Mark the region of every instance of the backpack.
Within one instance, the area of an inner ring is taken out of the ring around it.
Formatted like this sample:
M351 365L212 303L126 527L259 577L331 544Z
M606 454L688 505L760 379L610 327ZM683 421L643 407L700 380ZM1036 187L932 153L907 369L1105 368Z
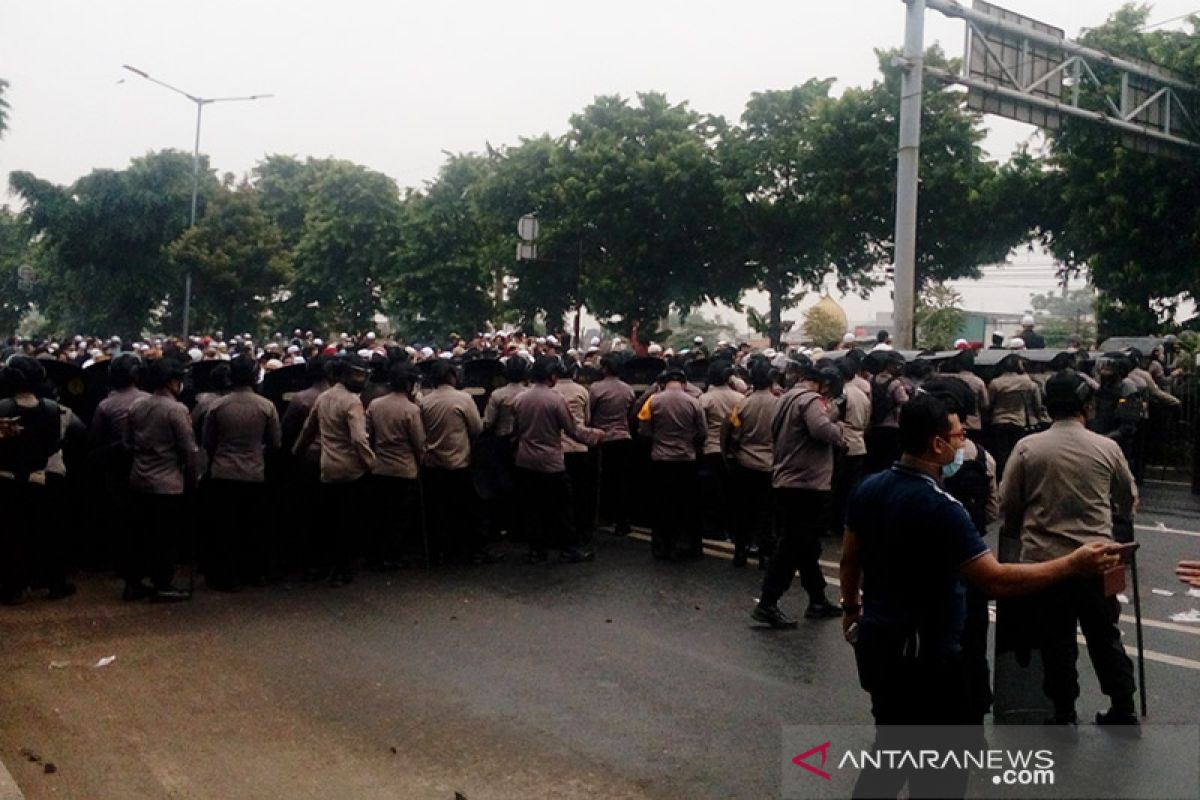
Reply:
M976 445L977 457L964 463L953 477L944 480L945 490L963 505L981 536L986 534L987 516L987 506L991 490L991 480L987 474L986 453L983 447Z
M882 383L872 379L871 388L871 427L880 426L897 406L890 390L892 385L898 378L892 377Z

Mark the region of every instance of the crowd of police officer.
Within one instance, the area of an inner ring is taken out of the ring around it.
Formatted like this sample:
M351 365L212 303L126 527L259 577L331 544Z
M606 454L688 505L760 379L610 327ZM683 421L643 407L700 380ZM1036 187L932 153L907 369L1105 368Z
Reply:
M766 572L755 618L778 627L792 624L776 605L798 572L809 602L806 617L837 617L818 564L821 535L840 532L848 494L864 475L889 467L899 454L898 423L903 405L920 392L938 393L959 408L970 440L957 475L946 482L981 527L995 518L995 488L1011 450L1024 435L1049 425L1043 400L1046 377L1076 369L1096 390L1091 428L1118 441L1140 477L1152 404L1175 404L1160 354L1059 352L1047 364L1024 351L1001 352L982 370L974 363L990 350L904 356L882 341L869 352L850 342L832 353L780 353L726 345L660 358L594 340L586 352L561 348L554 338L460 347L434 354L344 337L336 347L307 345L299 365L306 387L268 401L262 353L236 349L195 387L196 358L185 351L121 352L102 362L108 393L84 421L57 397L42 360L17 351L6 359L0 384L0 505L9 512L2 583L3 600L15 603L40 586L54 598L69 596L68 565L115 563L125 581L124 599L174 600L189 596L174 572L177 562L196 564L212 589L235 589L298 573L338 585L350 580L358 563L389 570L411 561L493 563L500 538L527 543L529 560L591 561L598 520L625 536L636 520L650 527L653 557L683 561L701 554L703 537L732 540L735 567L754 561ZM486 387L464 387L463 372L483 362L492 367Z

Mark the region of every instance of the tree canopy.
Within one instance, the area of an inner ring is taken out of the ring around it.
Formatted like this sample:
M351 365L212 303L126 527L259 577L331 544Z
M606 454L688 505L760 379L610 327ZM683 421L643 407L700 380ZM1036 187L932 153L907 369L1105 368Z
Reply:
M1042 238L1069 272L1086 268L1093 284L1100 290L1101 338L1119 332L1146 332L1158 328L1160 316L1173 320L1180 299L1200 300L1200 159L1193 154L1155 155L1128 148L1121 135L1089 122L1067 119L1061 131L1050 136L1050 155L1039 194L1048 207L1043 210ZM1187 80L1200 84L1200 38L1194 17L1191 31L1145 30L1150 7L1130 4L1111 16L1106 23L1083 33L1082 43L1118 55L1143 59L1180 72ZM1102 71L1101 80L1113 77Z
M114 333L127 337L137 336L168 308L177 305L184 286L180 272L169 260L166 248L187 228L192 186L192 156L179 151L166 150L134 159L126 170L95 170L68 187L56 185L23 171L10 175L11 188L26 205L21 215L44 249L43 271L35 301L55 329L65 332L80 331ZM201 209L217 189L217 182L202 160Z
M269 310L291 278L291 259L278 226L259 208L259 195L247 184L234 189L220 187L196 226L187 230L168 247L171 262L178 270L191 269L193 278L192 311L195 329L258 333L263 327ZM167 317L173 322L173 313Z

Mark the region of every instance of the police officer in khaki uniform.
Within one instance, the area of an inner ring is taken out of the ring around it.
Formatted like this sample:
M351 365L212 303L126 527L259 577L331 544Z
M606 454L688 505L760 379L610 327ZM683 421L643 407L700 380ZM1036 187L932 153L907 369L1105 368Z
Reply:
M208 473L210 500L221 509L222 520L213 531L215 550L211 573L206 575L206 581L218 589L231 589L244 582L259 584L265 583L269 559L263 513L266 475L264 451L281 447L281 428L277 411L271 402L254 391L257 375L257 364L253 358L244 355L232 360L229 370L230 392L215 399L204 416L202 439L209 462Z
M600 489L599 496L601 517L613 524L615 535L627 535L630 531L631 462L633 445L629 421L635 394L632 388L619 377L619 354L610 352L600 358L600 369L603 377L589 386L589 393L593 426L605 432L605 440L600 446L601 456Z
M809 600L805 616L811 619L837 617L842 613L825 595L826 582L818 564L821 552L820 537L827 527L833 474L834 448L845 449L843 428L834 421L830 401L841 397L843 386L840 373L831 368L819 369L809 366L802 372L800 380L781 400L772 425L774 440L772 478L772 489L779 542L768 566L758 603L752 613L752 618L776 628L794 628L797 624L778 608L778 601L790 587L797 570Z
M195 485L195 465L197 447L188 410L178 399L186 372L184 364L170 358L161 358L150 366L148 385L154 392L129 406L125 442L133 458L130 478L132 523L132 539L126 553L124 569L125 587L122 599L135 600L149 596L154 601L167 602L185 599L190 595L173 587L178 531L189 524L185 492ZM152 588L145 586L141 580L150 577Z
M771 471L773 463L773 445L772 422L780 402L769 365L764 359L750 369L751 393L730 413L727 450L733 455L733 494L737 499L738 512L735 516L735 550L733 565L742 568L751 554L757 557L760 569L765 567L775 542L771 496Z
M518 397L514 405L514 431L518 444L515 460L526 515L525 528L529 538L529 562L545 561L547 547L560 547L560 560L567 562L591 561L595 556L589 544L576 529L572 505L575 494L568 472L562 437L584 444L597 444L604 438L601 431L580 425L570 411L569 402L555 389L560 367L554 358L542 357L534 364L531 374L534 385Z
M1014 353L1003 358L998 365L998 374L987 387L991 403L991 446L989 450L996 460L999 472L1003 475L1008 457L1014 446L1037 424L1042 414L1041 393L1036 383L1026 374L1024 363L1020 356Z
M1131 527L1138 492L1127 462L1117 443L1084 428L1090 388L1070 371L1053 376L1047 384L1047 399L1053 423L1049 430L1023 438L1015 447L1004 472L1000 491L1004 534L1021 538L1021 562L1039 564L1070 554L1091 542L1112 543L1115 523ZM1117 598L1105 596L1100 577L1080 577L1044 590L1034 601L1038 614L1038 641L1045 669L1044 691L1056 708L1052 722L1073 725L1076 720L1075 702L1078 696L1076 628L1081 629L1103 693L1110 698L1112 708L1095 716L1098 724L1135 724L1133 666L1123 647L1117 622L1120 612Z
M731 491L730 478L722 446L722 433L727 423L745 399L744 395L733 387L734 372L731 363L724 361L716 361L708 368L708 388L698 400L705 415L706 435L701 466L701 478L707 512L707 526L714 539L728 539L734 527L731 518L730 499Z
M652 532L652 556L663 561L675 557L699 557L703 553L694 500L697 490L697 454L702 450L706 437L705 415L697 399L688 392L686 376L681 369L666 370L659 378L657 386L645 400L638 413L639 433L651 439L651 473L656 489L666 500L655 503L656 516Z
M366 361L357 355L339 357L330 375L337 383L318 397L293 448L295 455L303 454L319 434L320 440L320 496L322 539L320 569L323 574L328 569L332 586L342 586L352 580L351 558L353 553L352 535L358 531L347 531L341 521L347 512L358 507L364 499L365 480L376 459L371 448L360 394L366 385L368 370Z
M459 389L456 369L448 360L438 359L426 377L431 386L418 400L427 437L422 476L428 532L434 562L440 562L449 556L478 563L492 562L498 559L484 550L478 512L478 499L470 470L473 439L482 432L482 421L473 397Z
M586 552L591 550L595 527L597 470L596 455L587 445L563 432L561 439L565 467L571 483L573 498L573 509L576 534L580 548ZM565 365L560 363L557 368L558 373L552 388L562 396L577 428L584 428L590 424L591 412L589 390L574 380L578 369L577 364Z

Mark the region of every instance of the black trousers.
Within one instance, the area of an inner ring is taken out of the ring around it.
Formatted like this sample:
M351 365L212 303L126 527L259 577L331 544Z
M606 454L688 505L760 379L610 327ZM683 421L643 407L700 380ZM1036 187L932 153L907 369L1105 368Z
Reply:
M962 661L968 683L973 723L982 724L984 716L990 711L993 700L988 652L988 633L989 627L988 598L969 584L966 588L966 615L962 637Z
M1104 597L1101 578L1085 578L1066 581L1043 591L1031 598L1038 611L1036 617L1038 645L1042 654L1044 673L1043 690L1058 711L1072 711L1079 692L1077 665L1078 647L1076 636L1077 624L1082 631L1102 692L1109 697L1115 709L1133 712L1135 687L1132 661L1124 651L1118 626L1119 604L1115 597Z
M773 488L772 492L778 538L776 549L769 562L760 597L761 604L765 606L775 605L790 587L798 569L802 585L809 596L810 602L821 602L825 600L826 582L819 565L821 550L820 537L827 525L831 492L796 488Z
M697 470L695 461L651 461L652 483L661 499L653 503L652 554L657 558L671 558L678 550L687 555L700 555L702 551L701 534L697 520L698 498Z
M377 565L398 561L414 553L420 553L423 558L427 556L422 538L419 480L390 476L371 476L368 480L368 504L371 509L372 524L365 543L368 562Z
M601 460L599 480L600 487L599 498L599 512L602 519L614 525L619 533L628 529L630 523L631 481L631 463L633 447L633 440L604 441L600 446Z
M742 554L752 545L758 545L760 560L770 555L775 543L772 503L771 474L769 470L753 470L739 465L733 468L733 493L738 499L740 513L735 516L735 550Z
M530 553L543 554L549 548L565 549L578 546L579 540L575 525L573 506L574 496L572 482L565 471L549 473L518 467L517 472L521 494L525 498L523 527L528 538Z
M596 455L590 450L586 452L564 453L566 473L569 478L573 498L571 502L574 518L574 525L578 546L589 547L593 541L597 506L597 478Z
M858 639L854 647L860 686L870 694L872 715L877 726L914 725L967 725L972 719L970 690L966 670L959 654L914 656L919 649L915 635L864 621L860 623Z
M730 518L730 501L731 489L730 472L721 453L711 453L703 455L699 468L700 487L704 511L704 515L701 526L704 534L713 539L723 540L730 536L732 529Z
M0 528L0 601L16 601L22 596L29 584L32 571L32 555L35 543L46 533L42 516L45 506L45 486L9 478L0 478L0 508L6 516L5 522Z
M174 577L177 554L182 540L191 537L191 521L188 517L188 498L184 495L158 494L134 490L130 495L132 518L129 523L122 573L127 584L137 584L148 577L156 590L169 589Z
M450 470L427 466L422 473L427 534L433 561L439 562L447 558L466 560L482 549L478 511L478 500L470 468Z
M353 481L341 482L322 482L320 486L321 508L321 528L317 550L318 567L322 572L330 570L335 577L349 578L353 575L352 558L359 552L361 536L361 524L357 521L361 516L361 510L367 498L365 491L367 487L366 475Z
M917 644L915 635L862 621L854 650L860 685L869 693L876 730L875 750L961 749L985 746L982 727L973 723L973 705L966 668L958 654L932 654L916 658ZM964 797L969 776L968 770L917 770L902 767L895 769L864 769L855 786L854 797L897 797L906 784L911 797Z
M848 456L835 451L835 472L833 480L832 509L829 522L832 534L840 538L844 529L849 495L858 484L863 475L867 455Z
M319 463L301 458L291 461L291 484L288 488L289 493L293 493L299 502L288 505L290 513L290 524L296 535L290 552L280 553L281 561L292 568L299 566L306 570L317 571L329 568L324 564L323 547L323 516L316 505L322 496Z
M239 583L261 581L268 572L269 550L264 531L263 518L266 497L265 484L257 482L215 479L208 479L205 489L205 501L212 523L209 529L210 557L205 578L217 586L232 586Z

